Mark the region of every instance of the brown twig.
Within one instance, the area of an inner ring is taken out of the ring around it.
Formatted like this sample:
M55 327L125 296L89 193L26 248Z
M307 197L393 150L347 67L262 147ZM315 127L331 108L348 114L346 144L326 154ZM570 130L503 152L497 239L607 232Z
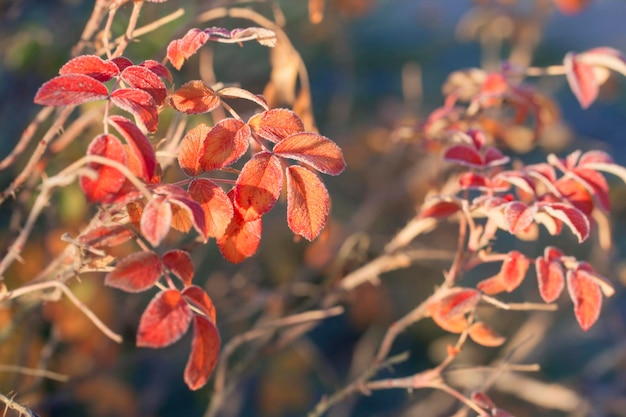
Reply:
M31 123L26 128L23 132L18 142L11 153L0 162L0 170L4 170L9 166L14 163L16 159L25 149L40 125L47 119L54 109L52 106L47 106L40 110Z

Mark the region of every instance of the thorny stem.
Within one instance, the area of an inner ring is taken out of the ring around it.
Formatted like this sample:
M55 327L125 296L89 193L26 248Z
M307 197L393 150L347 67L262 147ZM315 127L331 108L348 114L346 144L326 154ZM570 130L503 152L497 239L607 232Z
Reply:
M38 162L45 152L49 143L61 128L63 124L72 112L75 106L68 106L62 111L40 141L25 167L9 186L0 196L0 205L11 195L14 194L31 175Z
M78 309L90 319L94 324L99 329L108 337L112 340L118 343L122 343L122 337L111 330L83 303L78 299L64 283L57 281L48 281L29 285L8 292L2 295L2 301L14 299L32 292L42 291L51 288L56 288L62 291Z

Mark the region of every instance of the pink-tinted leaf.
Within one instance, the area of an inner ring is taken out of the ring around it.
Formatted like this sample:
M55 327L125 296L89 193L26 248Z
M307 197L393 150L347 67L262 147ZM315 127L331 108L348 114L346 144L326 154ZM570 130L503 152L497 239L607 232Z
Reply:
M557 219L567 225L577 238L579 242L586 240L589 235L590 229L589 219L578 209L562 203L546 203L541 205L541 209L554 218Z
M194 334L191 351L184 373L184 379L189 389L196 390L204 386L216 366L219 355L220 347L220 338L219 333L216 327L211 321L196 315L194 318Z
M141 216L140 229L142 234L154 247L158 246L167 234L171 226L172 220L172 210L170 202L161 196L154 196L146 205Z
M87 166L97 174L95 179L88 175L81 176L79 181L81 188L89 201L94 202L101 201L119 191L125 182L125 178L124 174L114 167L97 163L90 162ZM92 155L104 157L126 166L126 157L122 143L113 135L104 134L95 138L90 144L87 150L87 155Z
M219 95L210 87L200 80L193 80L184 84L177 90L173 93L170 99L173 108L180 112L188 114L200 114L210 112L219 106L220 102Z
M161 348L172 344L179 340L186 332L189 326L192 316L191 310L179 291L175 289L171 289L159 292L148 305L141 317L137 334L137 347Z
M478 391L474 391L471 395L471 400L475 403L480 407L486 410L490 410L496 407L495 406L495 405L491 399L483 392Z
M124 138L127 142L140 163L143 179L149 181L154 176L156 167L156 155L154 149L144 133L133 123L129 120L121 116L113 115L108 120Z
M507 292L511 292L517 288L523 281L531 261L518 251L510 251L501 268L500 275L504 284L504 286Z
M210 171L228 166L239 160L248 149L251 134L249 126L237 119L229 118L222 120L218 123L205 135L199 152L200 158L199 163L203 170Z
M244 221L252 221L260 217L271 210L275 204L281 192L283 184L283 172L281 163L279 158L267 152L262 152L257 154L245 164L236 182L235 191L235 201L238 206L244 213Z
M191 196L201 207L204 212L205 218L205 224L204 229L208 237L214 237L219 238L223 236L233 216L233 208L232 203L224 191L215 183L207 179L197 179L190 183L188 191Z
M243 220L243 216L236 209L233 216L223 236L219 237L217 240L218 247L222 255L229 261L233 263L238 263L255 254L261 239L262 227L262 218L247 222Z
M546 246L544 250L544 258L549 261L560 261L561 257L565 256L564 255L563 252L558 249L558 248L551 246Z
M151 95L157 105L161 105L164 101L167 95L166 87L162 80L153 72L150 69L140 66L133 65L123 70L120 77L129 87L136 88L145 91Z
M127 225L123 225L108 226L99 226L87 231L78 237L78 241L83 245L97 248L117 246L126 242L131 239L134 235L133 231L129 229Z
M317 237L325 225L327 221L330 208L330 198L327 190L323 183L314 173L303 167L297 166L290 166L287 170L287 195L288 199L287 208L287 217L288 225L293 232L305 238L310 241Z
M509 232L515 234L522 232L533 222L534 216L537 210L536 205L526 206L525 204L518 201L514 201L507 204L504 209L504 216Z
M611 208L611 204L609 196L609 187L603 175L594 170L581 168L578 168L573 171L578 178L582 180L583 184L589 193L591 193L599 204L602 209L606 212L610 212Z
M565 282L563 269L559 263L554 261L550 261L543 257L538 257L535 262L535 266L539 289L541 297L546 303L550 303L556 300L563 291Z
M181 68L185 60L197 52L197 50L204 45L209 38L209 35L197 28L193 28L188 31L183 38L172 41L167 48L167 58L178 71Z
M484 162L485 166L492 167L506 164L510 161L509 157L501 153L497 148L493 147L487 147L484 156Z
M110 61L116 65L118 69L119 72L121 72L126 68L133 65L133 62L129 59L125 57L121 56L120 57L116 57L111 59Z
M172 76L169 70L165 66L158 62L154 60L146 60L139 65L148 69L158 76L167 80L171 83L173 82Z
M106 61L95 55L82 55L72 59L62 66L59 72L60 75L77 74L83 74L102 82L106 82L119 74L119 70L116 64L110 61Z
M567 276L567 280L569 293L574 305L574 313L581 328L586 331L596 322L599 316L602 304L602 295L600 287L590 274L583 270L578 269L568 271Z
M36 93L34 100L35 104L50 106L60 106L77 105L96 100L106 99L109 95L106 86L99 81L87 75L79 74L69 74L67 75L61 75L50 80L43 84Z
M178 154L178 161L180 166L187 175L192 176L196 176L204 172L204 170L201 165L201 160L203 143L211 128L202 122L201 124L188 131L181 143Z
M214 323L216 323L216 310L214 305L211 299L205 291L201 288L197 286L193 285L188 287L183 290L182 295L185 297L197 307Z
M603 151L596 150L592 150L586 152L580 156L578 163L578 167L584 168L586 164L591 163L602 163L613 164L614 162L612 156L607 153Z
M254 94L247 90L237 87L227 87L218 91L219 95L224 98L235 98L244 99L253 102L263 108L264 110L268 110L268 105L264 97L259 95Z
M584 261L579 261L577 264L577 269L583 271L587 272L600 286L601 290L605 297L610 297L614 295L615 291L611 282L605 277L599 274L588 262Z
M130 254L117 263L113 271L109 272L106 277L104 283L109 286L123 290L127 292L139 292L151 289L163 273L162 264L157 254L151 251L144 251Z
M162 260L163 264L177 277L178 277L185 286L190 286L194 275L194 266L191 258L188 252L176 249L167 252L163 255Z
M427 207L423 208L419 215L420 218L432 217L435 218L446 218L456 213L461 210L460 202L456 201L451 201L439 200L433 204L429 204Z
M293 134L281 141L274 147L273 152L277 155L282 157L294 159L305 163L311 166L320 172L331 175L338 175L344 170L346 166L341 149L331 140L323 136L314 133L305 132Z
M298 115L292 111L287 109L273 109L255 115L249 119L248 124L257 135L272 142L277 143L289 136L298 133L304 132L304 126L302 121Z
M595 205L592 196L585 186L579 180L568 177L562 177L556 182L554 184L559 194L564 201L568 202L587 216L590 216Z
M483 160L480 154L472 146L461 144L455 145L447 149L444 154L444 159L449 162L453 162L472 167L483 167Z
M472 340L478 344L488 347L497 347L502 345L506 340L506 338L502 336L484 323L480 321L477 321L470 326L469 331L469 335Z
M144 126L150 132L155 132L158 126L158 116L156 103L150 94L140 89L134 88L125 88L114 91L111 95L111 102L118 107L134 115L137 122Z
M459 179L460 184L463 189L472 189L470 188L485 189L490 188L490 180L486 177L482 175L472 172L468 172L461 175Z
M569 86L583 108L587 108L594 102L598 95L599 91L599 87L593 67L577 59L576 55L572 53L567 53L564 59L564 65L566 69L566 75Z

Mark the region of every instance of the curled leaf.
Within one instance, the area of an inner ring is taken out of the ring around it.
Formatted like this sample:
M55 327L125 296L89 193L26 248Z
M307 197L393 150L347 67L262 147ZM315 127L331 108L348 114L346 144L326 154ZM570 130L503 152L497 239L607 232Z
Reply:
M194 332L191 351L184 373L184 381L191 390L197 390L206 384L217 363L220 349L220 335L215 325L208 319L197 315L193 316Z

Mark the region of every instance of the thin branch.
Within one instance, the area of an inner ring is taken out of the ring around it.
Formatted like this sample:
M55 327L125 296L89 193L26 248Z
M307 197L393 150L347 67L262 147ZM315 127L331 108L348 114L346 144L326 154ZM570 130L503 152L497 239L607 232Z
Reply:
M136 27L139 16L144 3L143 0L134 0L133 3L133 8L129 20L125 34L113 54L113 57L117 57L122 55L125 49L133 38L134 31Z
M20 156L25 149L40 125L47 119L54 109L52 106L47 106L40 110L31 123L26 128L12 152L0 162L0 170L3 170L15 162L16 158Z
M50 379L60 382L66 382L69 380L69 376L67 375L54 372L43 369L30 368L14 365L10 365L0 364L0 372L15 373L19 373L24 375Z
M72 292L64 283L57 281L48 281L30 285L29 285L10 291L9 291L2 295L2 301L14 299L33 292L42 291L47 289L54 288L61 290L70 300L85 316L91 320L98 329L104 334L112 340L118 343L122 343L122 337L111 330L83 303Z
M481 300L496 307L504 310L519 311L554 311L558 310L558 305L554 304L532 303L528 302L518 303L506 303L484 294L481 294Z

